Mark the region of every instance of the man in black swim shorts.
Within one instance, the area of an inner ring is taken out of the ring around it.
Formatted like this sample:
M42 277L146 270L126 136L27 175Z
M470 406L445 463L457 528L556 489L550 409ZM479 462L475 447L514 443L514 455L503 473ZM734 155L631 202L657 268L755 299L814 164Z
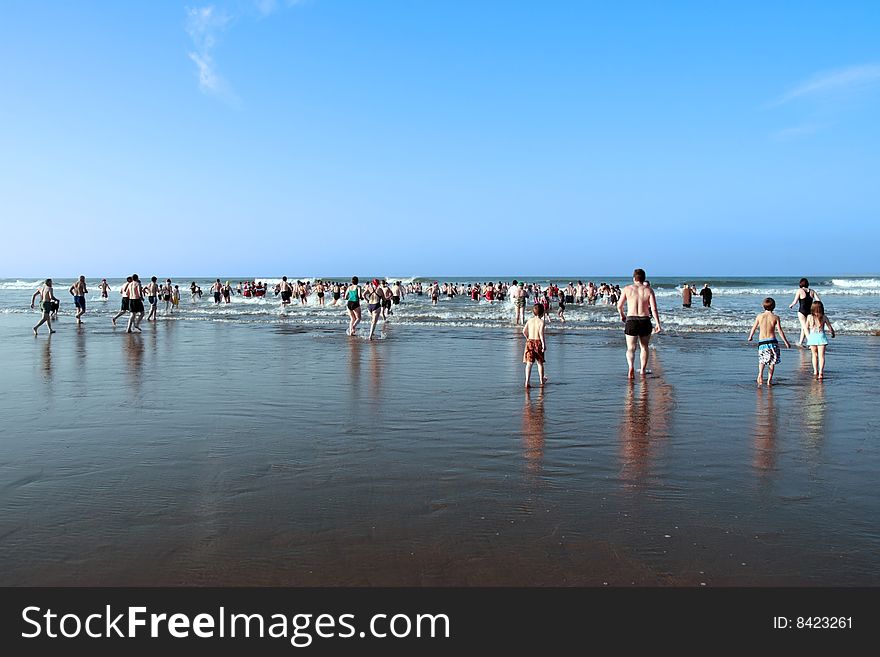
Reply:
M625 333L627 346L626 355L629 368L628 377L633 380L635 374L634 365L635 348L638 344L640 351L641 375L647 375L648 349L651 333L661 331L659 314L656 304L656 299L654 291L646 281L646 276L643 269L635 269L633 275L633 283L625 287L617 304L617 308L621 318L625 325ZM650 316L656 320L656 327L652 327ZM625 305L627 312L623 314Z
M631 316L627 316L625 322L625 335L639 337L646 336L650 336L653 330L653 326L649 317Z

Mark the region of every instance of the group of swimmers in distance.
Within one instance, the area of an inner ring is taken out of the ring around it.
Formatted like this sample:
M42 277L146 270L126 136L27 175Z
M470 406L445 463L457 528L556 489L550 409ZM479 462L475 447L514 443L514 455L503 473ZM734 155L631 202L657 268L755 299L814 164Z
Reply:
M374 278L362 287L357 276L352 277L350 283L289 281L285 275L274 287L274 294L285 308L296 298L304 305L314 291L319 305L325 305L325 295L330 294L333 307L344 301L349 319L346 335L355 336L362 319L361 301L366 303L371 318L367 339L373 340L379 319L387 320L406 295L429 295L432 303L437 303L442 293L449 298L463 294L476 301L502 302L509 297L515 310L514 324L523 326L522 335L527 339L522 359L525 366L525 385L529 388L532 368L537 364L540 386L548 380L545 371L546 333L551 298L558 299L557 315L563 323L566 303L595 303L599 300L616 307L624 327L629 380L637 373L647 375L648 352L651 335L662 330L655 292L642 269L634 269L632 283L621 289L614 285L576 282L563 288L556 285L546 287L522 281L461 284L432 282L425 290L420 282L404 284ZM147 321L156 321L159 302L165 303L165 314L173 314L180 301L179 287L168 278L161 285L155 276L144 286L136 273L132 274L121 287L121 309L111 320L114 327L121 316L129 314L126 333L141 333L140 324L146 313ZM811 289L807 278L802 278L789 309L797 305L801 330L797 345L807 345L812 353L813 375L820 380L824 378L827 331L834 338L836 334L817 292ZM787 349L791 347L778 316L773 312L777 303L770 297L763 300L764 311L757 316L748 335L748 342L759 332L757 385L763 385L764 370L768 371L767 384L772 386L775 367L781 359L777 330ZM55 296L51 278L46 280L32 296L31 309L40 297L41 320L33 327L34 336L44 323L53 334L52 321L56 319L60 303ZM228 280L224 285L218 277L211 287L215 304L228 303L233 293L248 297L265 297L269 286L256 281L240 282L234 291ZM76 323L81 326L86 309L87 283L83 275L68 289L74 300ZM691 284L683 286L683 305L689 308L692 295L698 293ZM712 292L707 283L700 293L705 307L711 306ZM193 281L190 287L193 302L201 298L201 288ZM102 298L107 298L110 287L104 278L99 286ZM532 300L532 317L526 320L525 308ZM635 369L635 351L638 347L640 368ZM144 300L149 304L149 313L145 309Z

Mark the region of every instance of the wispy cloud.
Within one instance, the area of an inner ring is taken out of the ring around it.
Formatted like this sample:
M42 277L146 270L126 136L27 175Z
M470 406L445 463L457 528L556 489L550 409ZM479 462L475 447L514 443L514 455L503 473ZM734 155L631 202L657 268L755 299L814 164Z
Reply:
M781 96L770 103L768 107L776 107L799 99L823 97L833 94L864 88L880 83L880 64L866 64L818 74L811 78L795 86Z
M232 106L240 107L240 100L223 77L218 73L214 58L214 52L220 34L229 27L232 22L242 14L249 15L253 19L253 9L263 18L274 13L280 8L306 4L309 0L251 0L253 8L248 10L240 9L233 15L213 5L186 8L186 30L192 41L193 50L188 53L189 58L196 66L200 90L204 93L215 96Z
M804 124L776 131L770 136L776 141L792 141L815 134L819 130L819 126L815 124Z
M198 71L199 88L205 93L217 96L229 102L237 102L236 97L227 83L217 72L213 52L217 43L218 36L230 23L231 19L225 12L219 11L213 6L202 6L204 7L187 8L187 17L186 30L193 42L194 50L188 53L189 58L195 63Z

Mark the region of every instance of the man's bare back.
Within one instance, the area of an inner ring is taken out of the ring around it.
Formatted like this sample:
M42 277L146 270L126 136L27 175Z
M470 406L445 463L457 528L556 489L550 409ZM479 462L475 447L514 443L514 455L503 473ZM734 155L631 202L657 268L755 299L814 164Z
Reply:
M627 286L623 289L619 307L625 303L627 309L625 317L649 317L656 307L655 295L653 289L646 285L639 283L634 283Z

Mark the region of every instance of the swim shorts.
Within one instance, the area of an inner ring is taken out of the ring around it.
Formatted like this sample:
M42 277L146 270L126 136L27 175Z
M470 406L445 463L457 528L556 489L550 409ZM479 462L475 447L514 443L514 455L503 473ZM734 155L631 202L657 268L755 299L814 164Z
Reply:
M394 305L399 305L400 301L400 297L398 296L392 296L392 301Z
M348 310L352 311L358 308L359 308L360 305L358 301L349 301L348 300L347 305Z
M142 299L129 299L129 311L134 314L140 313L144 313L144 307Z
M777 339L773 338L774 339L761 340L758 345L758 351L759 363L765 365L773 365L778 364L781 360L781 353Z
M532 339L527 340L527 341L523 357L523 363L531 363L535 362L543 364L544 362L544 353L541 341L542 340Z
M651 335L653 328L649 317L637 316L631 316L626 319L625 326L625 335L631 336L642 337Z
M74 296L73 298L75 307L84 311L85 311L86 307L86 300L84 296Z
M124 311L128 312L129 310L129 298L125 297L122 297L121 302L121 310Z
M291 298L291 292L289 291L282 291L281 293L281 297L283 302L289 302Z
M51 312L52 310L52 302L50 301L42 301L40 304L40 308L42 312L47 313Z

